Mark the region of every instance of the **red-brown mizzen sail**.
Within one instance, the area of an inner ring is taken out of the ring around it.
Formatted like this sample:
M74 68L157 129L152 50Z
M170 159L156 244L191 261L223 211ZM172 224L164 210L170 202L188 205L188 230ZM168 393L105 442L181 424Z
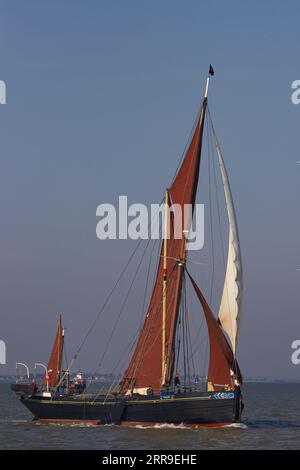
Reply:
M168 241L167 267L165 273L163 269L163 245L161 250L155 283L143 327L138 338L135 350L125 374L121 388L121 393L134 390L140 391L151 386L154 391L160 391L163 381L169 385L173 374L174 356L174 344L180 297L183 268L178 261L185 260L186 250L186 240L181 231L178 238L178 227L173 226L177 220L171 210L170 225L170 235ZM170 205L179 205L184 215L184 206L189 204L194 206L198 182L204 121L207 102L205 97L200 111L193 134L182 163L169 189ZM165 367L165 377L162 379L162 313L163 279L167 275L166 303L167 307L165 329L166 344L165 349L166 362ZM184 221L184 228L188 230L190 221Z
M49 386L55 387L58 383L60 378L62 363L63 352L64 334L62 323L62 317L60 316L56 335L55 339L47 367L48 371L49 381ZM46 379L43 380L46 382Z
M239 384L242 384L242 378L238 364L233 354L232 350L220 325L209 306L203 294L189 273L188 274L197 296L202 306L207 324L210 346L210 355L208 373L208 389L217 391L228 388L232 389L238 384L234 382L235 378ZM230 372L232 371L234 375Z

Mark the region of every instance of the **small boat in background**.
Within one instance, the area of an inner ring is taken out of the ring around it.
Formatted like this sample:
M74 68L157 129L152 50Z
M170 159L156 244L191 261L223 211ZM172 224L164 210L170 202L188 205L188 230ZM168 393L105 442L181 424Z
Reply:
M20 362L16 362L16 382L12 384L11 383L11 388L16 394L20 396L25 395L32 395L34 391L34 385L30 380L30 374L28 366L24 363ZM23 367L26 371L26 375L24 380L24 377L19 372L20 367Z
M62 363L64 343L64 330L62 324L62 315L60 315L58 323L57 331L47 366L42 363L35 363L35 370L39 367L43 368L44 374L41 387L43 396L51 396L50 390L56 387L60 380L62 369ZM11 388L18 396L31 396L34 394L40 393L34 376L30 381L30 375L29 368L25 363L17 362L16 365L16 383L11 384ZM19 370L20 366L26 369L26 380L20 375Z

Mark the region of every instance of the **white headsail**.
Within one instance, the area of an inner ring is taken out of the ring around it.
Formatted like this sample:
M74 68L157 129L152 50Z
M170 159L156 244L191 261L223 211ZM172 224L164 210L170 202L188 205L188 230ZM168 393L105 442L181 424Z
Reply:
M238 340L239 326L242 314L242 297L243 291L242 264L240 247L237 223L230 185L226 169L219 144L215 137L215 142L224 190L229 226L229 240L227 264L225 279L218 317L223 328L228 335L232 344L234 354L236 354L237 344Z

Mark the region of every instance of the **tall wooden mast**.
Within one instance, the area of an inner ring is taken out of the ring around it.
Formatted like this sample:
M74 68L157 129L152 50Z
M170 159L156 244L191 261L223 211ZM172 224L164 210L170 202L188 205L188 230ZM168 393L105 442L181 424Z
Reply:
M165 383L166 375L166 329L167 307L167 260L169 229L169 193L167 188L165 195L164 223L163 258L163 279L162 302L162 385L166 384Z

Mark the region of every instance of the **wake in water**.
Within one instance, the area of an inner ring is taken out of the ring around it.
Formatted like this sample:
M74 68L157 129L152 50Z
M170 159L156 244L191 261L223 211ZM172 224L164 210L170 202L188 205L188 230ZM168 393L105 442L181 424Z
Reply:
M97 425L89 423L53 423L49 422L47 423L31 421L33 422L30 422L36 426L46 426L57 427L74 428L72 427L79 428L93 428L97 427ZM105 426L113 426L111 425L102 425L102 427Z
M229 428L244 429L248 429L248 426L244 423L233 423L223 426L223 428Z
M159 424L149 425L139 425L133 426L137 429L191 429L183 424L184 423L179 424L163 423Z
M133 426L137 429L180 429L187 430L196 429L196 430L203 429L222 429L226 428L228 429L232 428L239 429L248 429L248 426L244 423L232 423L227 425L221 426L209 426L201 425L197 426L197 425L192 426L192 427L184 424L184 423L179 424L161 423L163 424L147 425L139 425Z
M158 423L151 425L147 425L139 424L141 425L130 426L131 428L147 430L148 429L155 429L159 430L166 429L183 430L216 429L247 429L250 427L243 423L233 423L225 425L219 426L215 426L207 425L209 426L201 425L197 426L197 425L190 426L183 423L178 424L168 423ZM37 421L19 420L1 420L0 423L8 423L8 422L20 424L27 423L33 424L36 426L43 426L75 428L89 428L102 427L108 428L113 427L118 428L118 426L114 424L100 424L96 425L91 423L60 423L50 422L46 423Z

